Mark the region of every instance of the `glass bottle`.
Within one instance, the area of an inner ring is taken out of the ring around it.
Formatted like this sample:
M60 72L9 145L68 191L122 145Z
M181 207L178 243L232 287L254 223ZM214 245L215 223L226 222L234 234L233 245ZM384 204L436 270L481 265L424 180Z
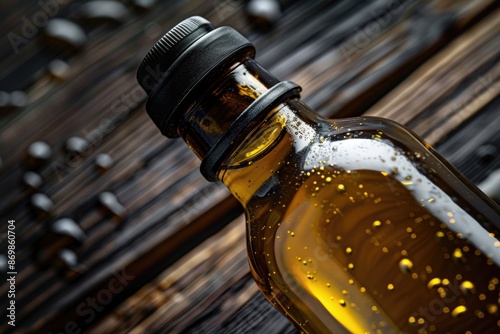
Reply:
M244 207L247 220L247 241L249 262L254 278L265 297L298 328L304 333L487 333L500 331L500 240L500 208L420 138L399 124L382 118L362 117L333 120L323 118L300 100L300 87L290 82L279 82L253 59L255 51L251 43L229 27L215 28L201 17L192 17L180 23L165 35L146 56L138 70L138 80L149 96L146 108L152 119L167 137L181 137L202 161L200 170L208 180L223 182Z

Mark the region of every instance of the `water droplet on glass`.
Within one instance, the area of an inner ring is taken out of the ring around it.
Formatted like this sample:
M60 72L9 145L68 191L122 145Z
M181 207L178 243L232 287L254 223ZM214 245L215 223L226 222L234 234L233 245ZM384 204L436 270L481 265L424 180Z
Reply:
M413 265L413 264L409 259L405 258L399 262L399 266L402 272L406 273L410 273L412 271Z
M463 254L461 250L457 248L453 253L453 255L454 259L459 260L463 258Z
M469 281L465 281L460 284L460 289L464 295L466 295L471 294L475 292L475 287L473 283Z
M458 306L452 311L452 315L453 317L457 317L466 312L467 310L467 308L465 306L461 305L459 306Z
M434 288L439 285L441 284L441 279L439 278L434 278L429 281L427 286L429 289Z
M488 303L487 308L488 313L492 314L496 314L498 311L498 306L494 304L489 304Z

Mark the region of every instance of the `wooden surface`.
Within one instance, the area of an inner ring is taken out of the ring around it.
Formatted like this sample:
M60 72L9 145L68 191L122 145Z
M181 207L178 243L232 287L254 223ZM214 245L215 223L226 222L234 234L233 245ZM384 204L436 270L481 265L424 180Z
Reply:
M44 8L31 2L7 0L0 5L1 27L6 36L0 40L0 91L11 93L17 89L27 94L24 106L0 106L0 217L1 221L0 264L5 260L7 220L16 219L16 328L0 321L0 332L37 333L63 332L116 333L296 333L295 329L261 297L250 275L246 259L244 219L241 208L220 183L207 183L198 172L199 162L182 141L163 138L143 110L145 97L134 76L142 57L162 34L189 15L202 15L217 25L233 25L257 46L257 60L279 78L295 81L303 87L303 100L324 115L335 118L365 114L387 117L405 124L427 140L476 183L500 167L500 101L499 97L500 35L500 14L496 0L342 1L282 1L283 13L272 28L260 29L247 20L243 1L159 1L147 9L138 7L139 0L123 2L126 12L119 18L83 18L78 2L64 1L47 17L68 19L82 28L88 38L82 47L71 50L45 35L43 23L34 36L26 37L26 20L33 23ZM29 145L42 139L52 147L53 154L45 164L34 168L26 158ZM65 217L73 219L85 234L83 243L50 231L55 221ZM54 208L45 213L32 209L33 194L44 193L54 202ZM64 150L68 137L86 138L89 146L78 155ZM28 170L35 170L45 182L37 190L30 189L20 181ZM94 161L100 153L108 153L115 162L104 174L95 168ZM75 264L61 265L57 250L70 248L78 258ZM55 58L64 60L69 66L60 78L47 68ZM114 193L119 203L107 208L98 200L103 192ZM4 311L8 302L5 275L1 273L0 308ZM27 42L13 45L11 32Z

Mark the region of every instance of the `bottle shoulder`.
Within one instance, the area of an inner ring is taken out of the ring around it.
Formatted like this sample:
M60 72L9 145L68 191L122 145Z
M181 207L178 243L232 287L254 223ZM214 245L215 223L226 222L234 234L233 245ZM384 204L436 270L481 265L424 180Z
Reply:
M289 198L286 202L291 202L290 198L296 195L302 187L309 187L309 191L334 183L341 176L345 176L349 179L369 180L374 186L385 187L395 182L411 194L419 206L428 206L440 221L449 221L448 212L456 212L471 226L476 225L475 221L500 222L500 212L497 205L488 200L472 185L464 183L459 173L452 166L444 164L425 143L397 123L376 118L354 118L337 121L323 120L301 132L295 130L292 124L284 138L288 143L278 160L271 160L272 168L267 168L269 174L250 198L262 203L262 197L270 200L273 206L287 204L276 202L278 193ZM474 217L471 221L468 213L460 209L461 205L471 212L483 212L483 218ZM338 188L333 191L342 191L342 183L337 183ZM259 175L263 175L266 165L260 168ZM463 227L463 234L470 228ZM314 178L314 183L308 184Z

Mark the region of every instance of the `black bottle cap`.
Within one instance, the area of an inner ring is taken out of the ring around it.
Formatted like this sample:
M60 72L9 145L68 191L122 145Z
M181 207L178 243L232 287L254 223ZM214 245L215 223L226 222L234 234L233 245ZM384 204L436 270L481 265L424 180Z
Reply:
M194 42L207 33L215 29L210 22L201 17L196 16L184 20L169 31L156 43L144 58L138 69L137 79L142 88L149 94L154 87L158 82L161 76L184 51Z
M214 28L211 23L203 18L195 16L182 21L161 38L145 57L138 70L137 77L139 83L149 96L146 107L148 113L163 134L169 137L177 137L177 127L180 117L188 108L191 103L196 99L214 82L216 74L225 68L237 62L255 56L255 48L250 42L235 30L229 27Z

